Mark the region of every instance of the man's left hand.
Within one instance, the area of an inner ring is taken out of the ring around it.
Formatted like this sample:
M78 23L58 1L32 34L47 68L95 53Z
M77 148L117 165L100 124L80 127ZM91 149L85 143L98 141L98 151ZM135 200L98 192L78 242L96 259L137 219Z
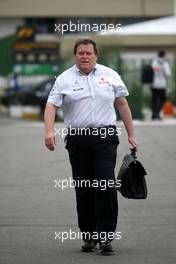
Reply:
M135 137L133 136L129 136L128 138L128 142L135 148L136 152L138 151L138 145Z

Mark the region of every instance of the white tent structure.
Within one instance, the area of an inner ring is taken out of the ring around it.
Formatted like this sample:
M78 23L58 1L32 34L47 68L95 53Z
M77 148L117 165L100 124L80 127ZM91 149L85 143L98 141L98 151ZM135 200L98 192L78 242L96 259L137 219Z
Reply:
M174 57L176 57L176 16L172 16L170 17L166 17L147 21L125 26L122 25L121 29L119 29L112 31L100 32L96 34L89 34L89 36L96 41L99 47L112 47L116 48L119 47L123 50L134 51L148 51L155 52L159 49L165 49L173 54ZM70 36L61 40L61 51L63 56L72 51L73 45L75 40L79 36Z
M173 17L168 17L151 20L130 25L121 27L121 30L108 31L99 33L96 38L101 45L105 45L109 44L124 47L158 48L162 48L171 49L172 51L176 50L176 16L171 16Z
M134 24L122 27L121 30L116 30L112 32L110 31L104 33L103 35L122 35L120 36L129 35L144 35L142 36L149 35L176 35L176 16L171 16L173 17L168 17L157 19L147 21Z

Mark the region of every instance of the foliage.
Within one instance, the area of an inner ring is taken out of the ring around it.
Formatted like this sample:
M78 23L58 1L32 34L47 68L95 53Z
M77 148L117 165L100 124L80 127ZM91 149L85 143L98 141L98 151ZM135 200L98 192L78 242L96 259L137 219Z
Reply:
M7 37L0 40L0 76L6 76L10 73L12 72L13 66L13 47L15 40L15 35L13 35L8 37Z

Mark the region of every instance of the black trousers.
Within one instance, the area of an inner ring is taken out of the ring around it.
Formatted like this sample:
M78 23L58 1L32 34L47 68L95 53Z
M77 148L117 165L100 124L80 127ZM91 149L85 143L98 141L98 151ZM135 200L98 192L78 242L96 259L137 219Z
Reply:
M166 89L159 89L151 88L152 96L152 100L151 104L152 108L152 119L160 119L160 112L162 108L164 101L165 103L166 97Z
M101 232L107 233L115 231L117 223L118 210L117 193L116 188L108 183L115 181L114 169L116 164L117 147L119 143L118 135L114 132L114 135L108 135L103 139L100 135L76 135L72 136L68 134L66 138L66 148L69 153L69 157L72 169L73 180L78 183L75 188L76 192L76 196L78 219L78 225L80 230L83 234L83 239L85 240L90 238L90 234L99 234L99 241ZM84 184L80 184L81 182L88 183L88 185ZM114 131L116 131L115 126Z

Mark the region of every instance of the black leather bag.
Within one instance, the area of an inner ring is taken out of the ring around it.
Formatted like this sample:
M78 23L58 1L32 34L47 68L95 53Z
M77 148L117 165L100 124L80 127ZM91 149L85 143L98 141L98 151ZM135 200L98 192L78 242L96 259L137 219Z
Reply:
M137 160L137 157L134 149L131 149L131 153L130 154L126 154L123 159L122 164L117 177L117 183L121 182L121 186L119 187L118 185L117 189L121 194L123 197L131 199L146 199L147 197L147 187L145 177L145 175L147 175L146 171L140 161Z

